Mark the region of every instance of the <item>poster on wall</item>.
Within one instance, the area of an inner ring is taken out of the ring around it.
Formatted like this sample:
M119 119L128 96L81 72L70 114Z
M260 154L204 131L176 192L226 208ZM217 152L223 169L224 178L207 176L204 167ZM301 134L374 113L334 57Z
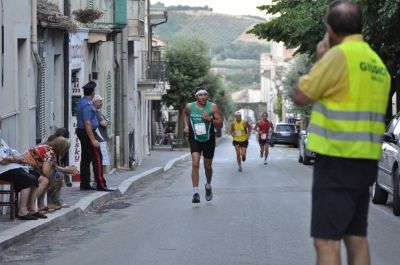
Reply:
M70 83L69 92L70 97L69 102L69 126L71 145L69 159L71 165L75 165L79 169L80 165L81 153L81 147L80 142L75 132L77 127L77 112L76 107L78 102L81 98L83 94L82 87L81 89L84 76L84 55L85 41L88 37L88 31L86 30L79 29L76 33L70 34L69 41L69 85ZM73 176L73 181L78 181L80 180L79 176Z

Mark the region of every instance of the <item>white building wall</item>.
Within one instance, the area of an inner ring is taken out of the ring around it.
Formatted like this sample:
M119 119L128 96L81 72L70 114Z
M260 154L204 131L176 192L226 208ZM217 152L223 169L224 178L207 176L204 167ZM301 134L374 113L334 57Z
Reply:
M3 125L2 134L9 144L19 150L24 150L35 143L35 137L36 125L34 117L36 104L35 99L36 76L37 72L36 64L32 57L30 42L31 18L31 0L22 0L6 1L2 0L0 6L2 15L1 22L4 27L4 54L2 54L2 66L3 73L0 82L0 114L3 119Z

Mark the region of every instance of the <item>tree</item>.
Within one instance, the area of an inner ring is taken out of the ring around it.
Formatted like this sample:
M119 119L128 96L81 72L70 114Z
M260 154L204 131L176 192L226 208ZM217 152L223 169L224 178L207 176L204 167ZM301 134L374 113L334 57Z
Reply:
M170 88L167 93L163 96L163 100L168 106L172 106L179 111L179 118L181 119L183 110L187 102L195 101L194 92L197 87L202 86L207 87L210 100L218 104L223 114L232 109L232 101L226 92L220 76L211 71L211 59L208 54L208 48L202 40L180 38L171 45L167 46L166 54L166 58L168 62L169 72L169 78ZM181 121L178 127L179 134L182 134Z
M278 42L283 41L288 48L298 48L296 53L304 53L313 56L316 45L324 34L325 30L323 19L327 11L328 5L333 0L323 0L319 1L311 0L273 0L271 4L258 7L261 10L276 16L275 18L267 22L256 25L249 32L254 34L263 39L273 40ZM396 90L399 100L400 94L400 33L398 25L400 24L400 0L356 0L363 12L364 18L364 28L363 32L365 39L371 46L381 57L387 66L392 78L392 91L391 96Z
M312 60L310 60L310 57L305 54L300 54L295 57L293 62L286 73L285 77L282 83L283 87L283 91L285 98L291 98L293 94L295 88L300 77L305 74L309 71L312 65ZM292 103L289 110L295 113L300 113L306 116L310 115L311 107L309 106L304 107L298 106Z

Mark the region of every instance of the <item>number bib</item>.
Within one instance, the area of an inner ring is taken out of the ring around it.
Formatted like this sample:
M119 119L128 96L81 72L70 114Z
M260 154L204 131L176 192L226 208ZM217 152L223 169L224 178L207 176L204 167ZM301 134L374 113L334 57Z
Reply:
M197 123L199 124L194 124L194 128L197 135L203 135L207 133L206 130L206 128L205 123Z
M264 140L268 139L267 138L267 137L266 133L262 133L261 135L261 139Z

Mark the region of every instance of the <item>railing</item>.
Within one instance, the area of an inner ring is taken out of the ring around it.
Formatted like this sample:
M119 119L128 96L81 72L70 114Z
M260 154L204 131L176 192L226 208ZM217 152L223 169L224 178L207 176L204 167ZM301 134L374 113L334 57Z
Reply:
M168 79L168 69L167 64L166 62L161 60L161 58L160 54L153 54L153 58L151 62L149 62L148 52L144 51L143 53L142 51L142 66L143 66L141 75L141 79L144 80L153 80L158 82L160 81L164 81Z
M72 4L71 6L73 10L76 9L82 9L91 8L100 10L103 13L101 17L88 25L91 28L107 29L120 28L124 28L127 24L127 0L89 0L86 5L83 3L77 5Z

